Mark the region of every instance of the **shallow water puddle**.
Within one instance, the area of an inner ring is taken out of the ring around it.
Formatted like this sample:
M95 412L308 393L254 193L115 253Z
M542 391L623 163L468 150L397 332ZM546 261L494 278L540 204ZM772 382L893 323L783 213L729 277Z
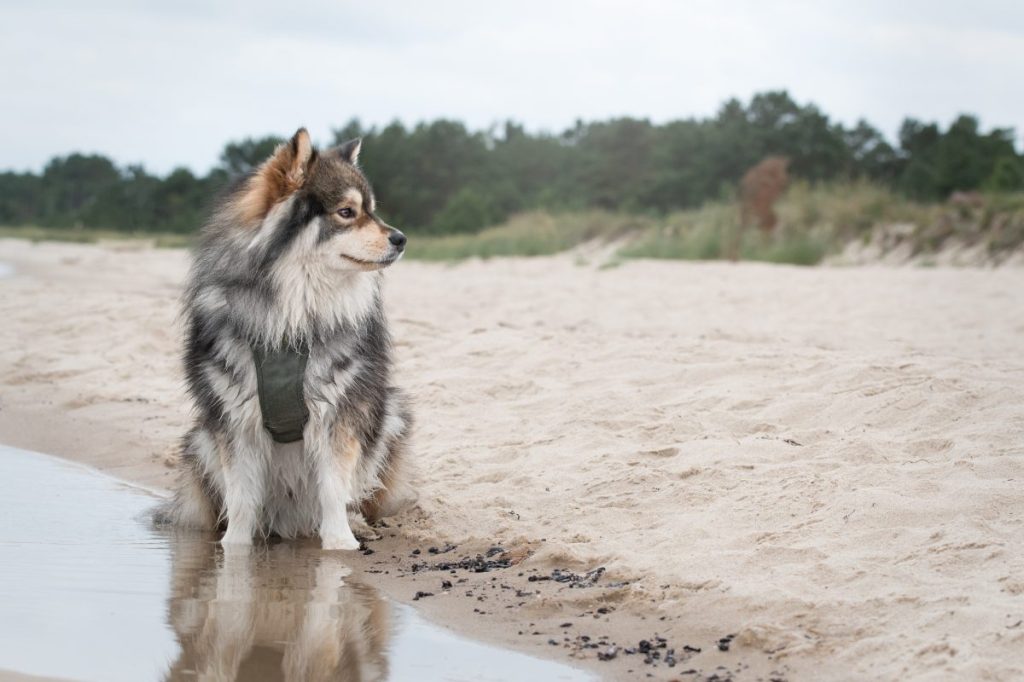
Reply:
M169 680L388 680L409 681L588 680L591 676L573 668L468 640L424 621L412 608L387 601L372 585L351 579L342 554L326 553L309 544L281 542L246 552L224 554L211 535L153 530L143 518L157 497L84 467L47 456L0 446L0 475L5 482L0 511L0 679L14 672L50 678L112 681Z

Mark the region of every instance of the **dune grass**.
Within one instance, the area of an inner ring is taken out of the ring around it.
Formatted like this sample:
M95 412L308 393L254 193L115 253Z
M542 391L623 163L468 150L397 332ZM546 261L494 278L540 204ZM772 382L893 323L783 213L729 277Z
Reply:
M624 258L652 258L698 260L726 259L736 250L740 259L807 265L816 264L849 241L865 233L880 221L920 221L931 210L903 199L886 190L867 184L810 187L803 183L794 184L777 207L779 226L773 234L766 235L752 227L740 231L738 207L733 202L721 201L662 217L601 211L571 212L533 212L516 215L501 225L472 234L431 237L411 235L409 258L441 262L476 257L547 255L566 251L586 242L628 237L618 254Z
M476 257L548 255L563 252L586 242L627 237L614 259L647 258L694 260L728 259L737 253L738 259L813 266L853 242L869 242L879 230L896 227L901 239L908 241L914 254L926 255L938 251L951 237L963 244L986 243L991 252L1010 250L1024 246L1024 194L985 195L982 206L917 203L882 187L864 182L812 185L798 181L791 186L775 208L779 221L773 233L765 234L752 225L741 230L739 209L734 201L713 202L696 209L675 212L663 217L598 211L576 212L534 212L516 215L504 224L474 234L433 237L412 236L409 257L425 260L455 260Z
M781 229L776 234L766 235L755 229L740 230L737 210L732 206L713 204L694 211L681 212L670 215L661 226L648 231L622 249L619 254L626 258L650 258L696 260L727 259L735 251L740 259L793 264L810 265L820 262L829 250L829 240L822 229L801 230Z
M598 211L551 213L538 211L518 214L499 226L486 229L478 233L430 237L411 234L408 258L431 261L459 260L473 257L526 256L549 255L566 251L577 245L599 239L612 239L629 233L649 230L655 224L651 218Z
M624 257L661 258L696 260L726 259L736 252L741 260L808 265L819 263L825 256L838 251L851 240L862 239L879 223L927 223L934 209L904 199L885 189L865 183L811 186L805 183L794 183L775 208L779 221L773 233L765 234L752 225L741 231L739 210L735 203L712 203L695 210L673 213L666 218L662 226L649 232L622 250Z
M181 248L191 246L195 234L168 233L128 232L87 228L56 228L32 226L0 226L0 238L22 239L33 242L55 241L79 243L127 242L134 241L155 246L159 248Z

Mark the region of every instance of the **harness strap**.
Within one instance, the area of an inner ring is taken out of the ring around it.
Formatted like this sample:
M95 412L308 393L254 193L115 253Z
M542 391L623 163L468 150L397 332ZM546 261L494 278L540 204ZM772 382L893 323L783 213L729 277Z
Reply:
M304 426L310 415L304 399L303 383L309 351L306 346L294 349L286 345L279 349L270 349L260 346L252 346L257 376L259 400L264 426L270 433L275 442L288 443L302 439Z

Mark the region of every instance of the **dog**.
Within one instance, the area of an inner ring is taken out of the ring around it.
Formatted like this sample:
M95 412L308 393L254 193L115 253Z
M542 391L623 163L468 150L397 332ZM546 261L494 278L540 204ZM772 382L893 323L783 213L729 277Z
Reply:
M183 313L186 329L184 360L187 387L195 409L195 423L183 440L178 463L179 479L173 498L156 516L163 523L200 529L224 529L223 545L249 545L257 535L288 538L319 535L324 550L351 550L360 547L349 519L371 522L398 512L417 499L410 482L407 449L412 420L408 398L391 384L390 338L382 303L382 271L402 257L407 237L377 217L373 189L357 165L361 142L357 139L323 151L314 148L307 130L301 129L223 197L213 212L195 252L184 297Z

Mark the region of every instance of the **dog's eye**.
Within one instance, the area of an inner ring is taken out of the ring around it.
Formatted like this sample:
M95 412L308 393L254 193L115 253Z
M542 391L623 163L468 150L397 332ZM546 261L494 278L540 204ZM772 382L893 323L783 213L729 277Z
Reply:
M355 217L355 211L351 208L345 207L338 210L337 213L341 218L346 219L351 219Z

